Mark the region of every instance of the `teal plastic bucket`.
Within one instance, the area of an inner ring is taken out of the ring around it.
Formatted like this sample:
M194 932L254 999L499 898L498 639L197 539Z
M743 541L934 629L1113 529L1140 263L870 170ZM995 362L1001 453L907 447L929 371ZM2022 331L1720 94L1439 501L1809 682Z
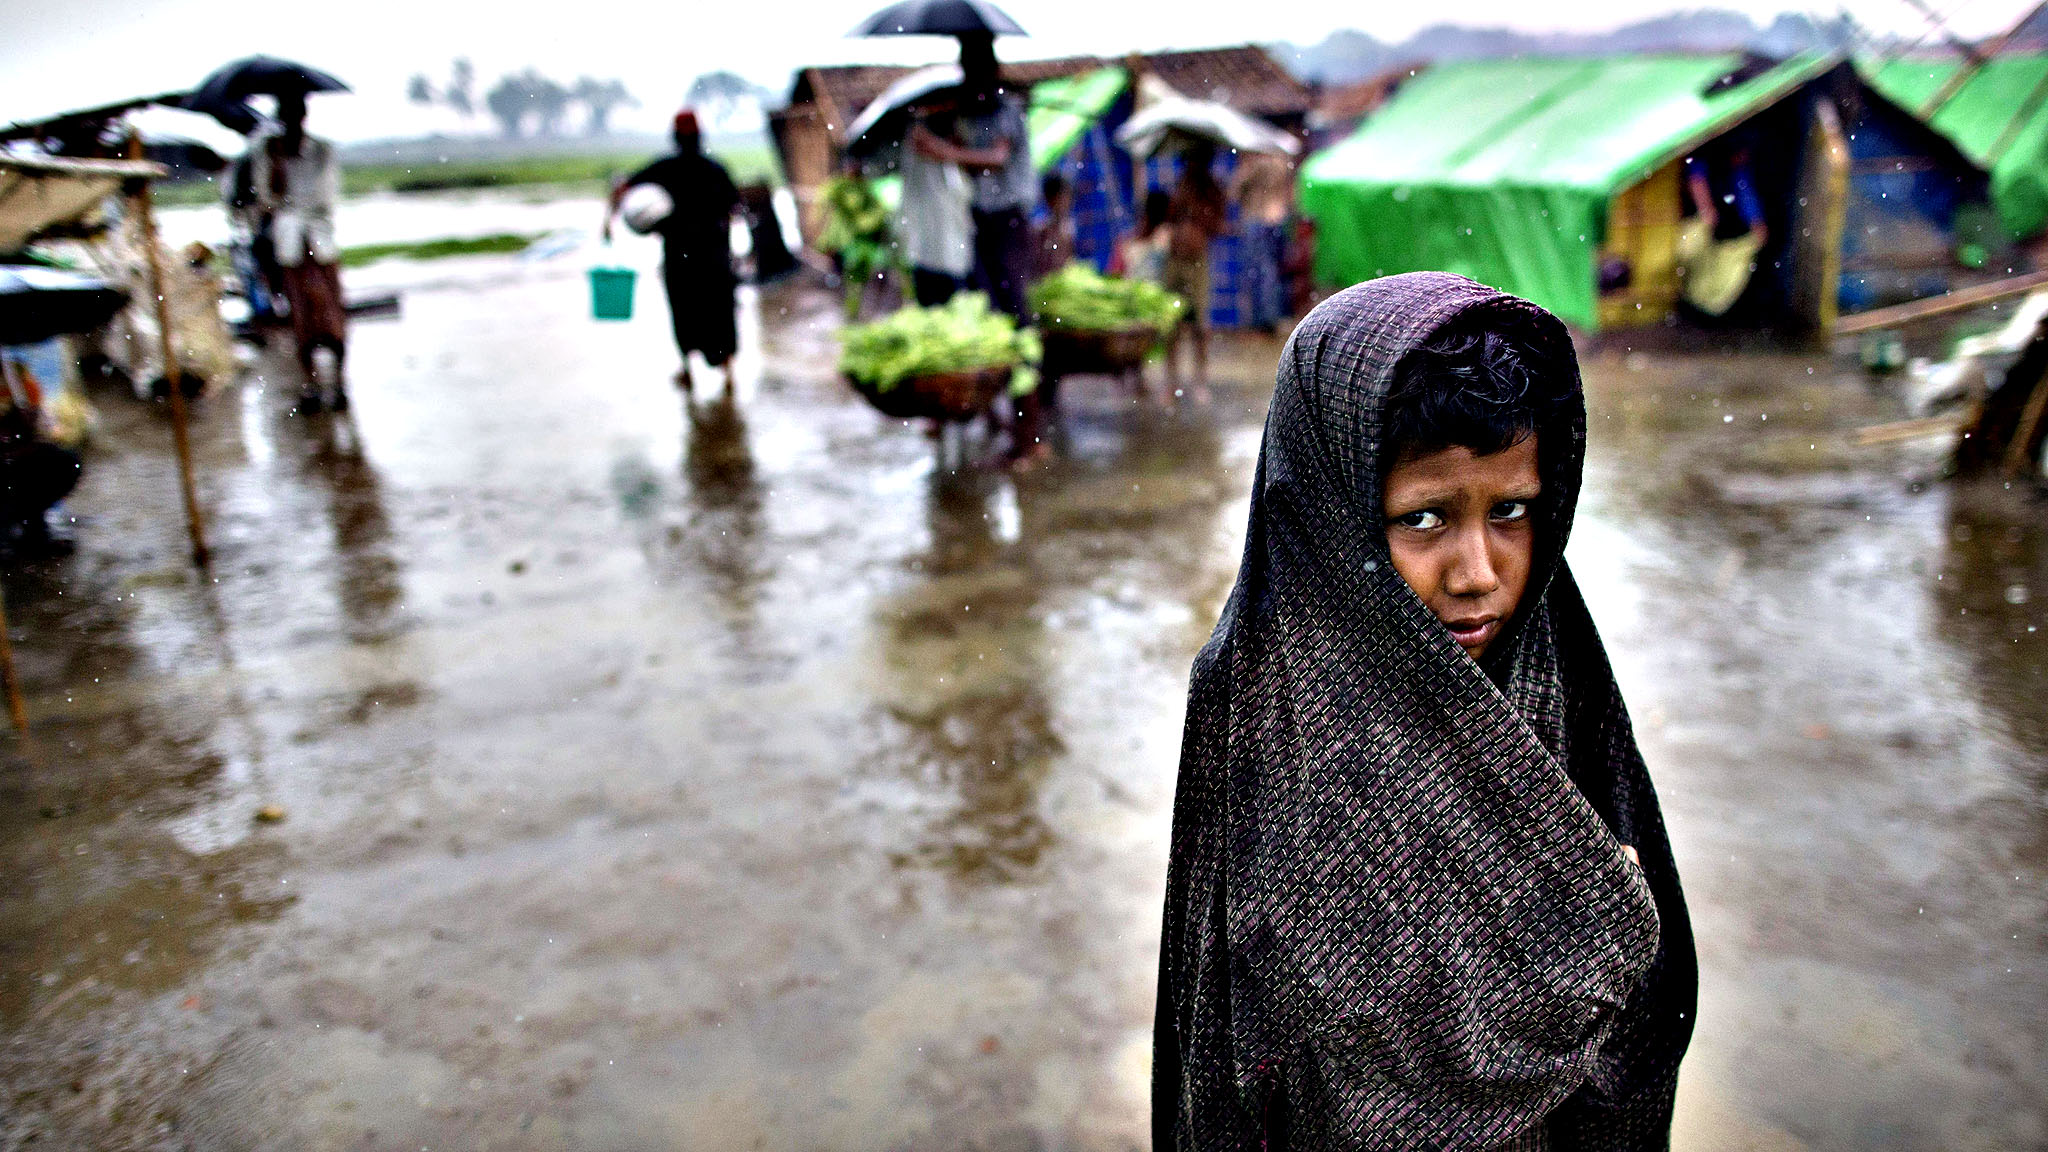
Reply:
M636 273L633 269L621 267L594 267L589 270L593 318L599 320L630 321L633 311L633 302Z

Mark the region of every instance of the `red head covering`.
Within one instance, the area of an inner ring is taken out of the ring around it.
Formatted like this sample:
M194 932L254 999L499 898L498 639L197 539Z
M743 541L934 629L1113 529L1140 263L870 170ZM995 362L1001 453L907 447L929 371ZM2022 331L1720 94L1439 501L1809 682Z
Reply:
M685 133L700 134L700 128L697 116L692 109L685 108L676 114L673 121L673 132L679 134Z

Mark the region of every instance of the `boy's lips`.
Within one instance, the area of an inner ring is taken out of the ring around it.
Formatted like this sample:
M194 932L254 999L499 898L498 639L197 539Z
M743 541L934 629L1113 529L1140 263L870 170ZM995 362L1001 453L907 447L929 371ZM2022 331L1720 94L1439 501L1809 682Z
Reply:
M1500 618L1496 616L1488 616L1445 622L1455 640L1462 646L1470 648L1482 645L1490 641L1499 630Z

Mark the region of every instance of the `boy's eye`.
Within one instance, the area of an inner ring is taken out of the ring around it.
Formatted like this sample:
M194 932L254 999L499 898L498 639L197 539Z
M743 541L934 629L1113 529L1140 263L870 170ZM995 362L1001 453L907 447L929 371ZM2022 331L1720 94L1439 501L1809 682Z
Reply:
M1392 523L1407 528L1417 530L1432 530L1443 525L1442 517L1436 512L1428 510L1417 510L1394 518Z
M1492 518L1498 521L1518 521L1526 518L1529 514L1529 504L1525 501L1506 501L1494 506L1491 513Z

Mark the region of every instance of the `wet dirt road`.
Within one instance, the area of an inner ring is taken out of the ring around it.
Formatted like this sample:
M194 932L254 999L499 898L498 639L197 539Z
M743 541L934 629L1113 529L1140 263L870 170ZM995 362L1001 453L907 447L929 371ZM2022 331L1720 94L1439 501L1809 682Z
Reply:
M738 404L680 399L657 294L628 327L592 326L575 269L484 260L422 267L399 320L355 328L351 417L297 419L281 362L200 404L195 434L216 559L204 576L187 565L164 424L116 395L80 493L77 554L11 571L4 585L36 733L0 766L0 1147L316 1149L1125 1149L1145 1146L1150 1013L1167 824L1187 667L1230 587L1275 346L1234 345L1208 405L1132 406L1099 381L1069 385L1063 461L1022 478L940 471L918 430L881 420L831 378L830 300L788 291L751 302ZM2018 1148L2048 1146L2048 672L2048 539L2039 502L1997 486L1910 485L1932 466L1925 447L1848 448L1843 430L1897 416L1896 404L1822 357L1629 352L1588 350L1594 458L1572 558L1612 652L1666 806L1701 942L1701 1024L1681 1089L1681 1149Z

